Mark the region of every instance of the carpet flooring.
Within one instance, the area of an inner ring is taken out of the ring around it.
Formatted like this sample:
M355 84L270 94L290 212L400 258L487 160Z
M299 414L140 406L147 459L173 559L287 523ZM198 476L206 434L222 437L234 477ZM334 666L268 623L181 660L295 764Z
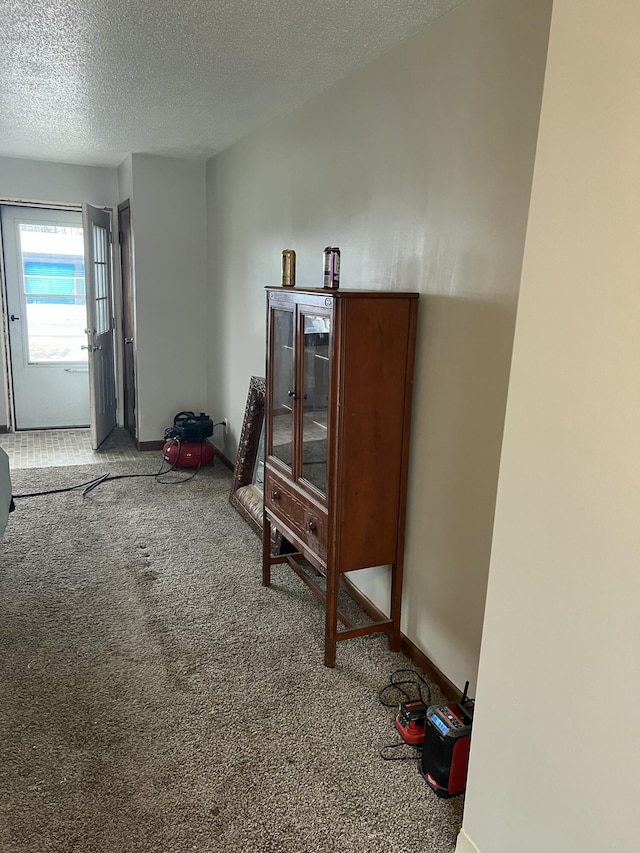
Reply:
M336 669L322 666L323 612L321 604L287 568L274 568L272 588L260 587L260 541L228 503L230 474L216 462L188 482L163 486L151 477L108 481L84 496L78 491L18 500L0 547L0 851L6 853L310 853L316 851L351 853L442 853L453 850L461 822L462 799L438 800L417 772L417 761L383 761L379 749L397 740L392 709L381 706L378 695L395 669L410 665L403 656L390 653L385 637L371 636L339 644ZM99 473L94 465L13 471L14 494L84 483ZM111 474L155 472L155 460L110 464Z

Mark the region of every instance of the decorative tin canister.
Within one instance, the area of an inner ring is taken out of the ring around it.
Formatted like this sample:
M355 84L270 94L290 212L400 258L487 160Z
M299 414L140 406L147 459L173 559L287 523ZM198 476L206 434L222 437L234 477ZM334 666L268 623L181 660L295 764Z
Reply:
M296 254L294 250L282 250L282 287L291 287L295 286L295 280Z
M323 285L325 289L337 290L339 288L340 270L340 249L336 247L327 247L324 252L324 280Z

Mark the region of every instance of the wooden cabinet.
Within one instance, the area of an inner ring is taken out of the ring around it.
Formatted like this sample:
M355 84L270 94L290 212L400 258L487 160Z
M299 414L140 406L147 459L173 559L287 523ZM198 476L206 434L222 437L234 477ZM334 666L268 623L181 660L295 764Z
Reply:
M418 293L267 288L267 375L265 417L265 464L263 546L263 584L270 585L272 564L287 562L326 604L325 641L325 666L335 666L337 641L379 631L388 632L392 649L399 650L401 595L411 399ZM354 627L338 608L338 588L342 574L358 569L390 564L392 573L389 619ZM316 585L301 568L295 555L272 555L269 546L272 525L327 579L324 588Z

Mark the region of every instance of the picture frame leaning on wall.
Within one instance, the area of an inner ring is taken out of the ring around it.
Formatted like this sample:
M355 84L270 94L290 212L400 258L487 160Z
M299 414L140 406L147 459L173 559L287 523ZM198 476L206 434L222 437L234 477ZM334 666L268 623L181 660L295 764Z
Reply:
M261 539L263 527L264 440L264 417L266 386L264 377L251 376L242 428L235 465L229 501L241 516ZM281 553L284 541L282 535L272 528L272 551L273 555Z

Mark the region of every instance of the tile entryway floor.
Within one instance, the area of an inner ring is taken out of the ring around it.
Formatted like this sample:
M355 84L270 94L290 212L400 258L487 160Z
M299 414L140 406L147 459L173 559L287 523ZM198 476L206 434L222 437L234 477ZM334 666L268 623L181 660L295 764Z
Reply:
M115 429L97 451L91 450L90 429L58 429L45 430L19 431L0 435L0 445L9 457L10 468L17 469L105 463L157 457L159 465L162 461L161 451L138 451L129 433L123 429Z

